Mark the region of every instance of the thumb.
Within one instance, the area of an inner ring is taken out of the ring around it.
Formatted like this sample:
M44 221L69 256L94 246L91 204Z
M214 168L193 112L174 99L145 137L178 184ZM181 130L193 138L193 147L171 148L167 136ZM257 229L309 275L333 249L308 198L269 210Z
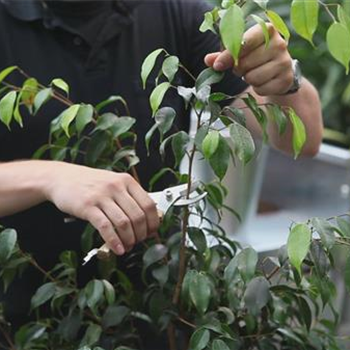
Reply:
M206 55L204 59L205 64L209 67L213 67L214 63L219 55L220 55L220 52L214 52L216 53L211 53Z

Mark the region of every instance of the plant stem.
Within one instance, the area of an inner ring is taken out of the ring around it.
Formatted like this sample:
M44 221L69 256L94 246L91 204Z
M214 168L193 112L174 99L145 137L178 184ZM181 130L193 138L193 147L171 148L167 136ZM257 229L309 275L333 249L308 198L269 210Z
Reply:
M169 345L169 349L172 350L177 350L176 343L175 329L173 324L174 323L170 322L167 328L167 332Z

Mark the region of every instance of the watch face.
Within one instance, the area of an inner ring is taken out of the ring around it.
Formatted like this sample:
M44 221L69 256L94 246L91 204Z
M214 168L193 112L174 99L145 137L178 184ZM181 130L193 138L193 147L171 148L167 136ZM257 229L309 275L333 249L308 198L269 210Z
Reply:
M286 94L290 94L294 93L298 91L301 85L302 78L302 74L300 64L298 60L294 59L292 62L292 65L294 74L294 78L292 87L290 89Z

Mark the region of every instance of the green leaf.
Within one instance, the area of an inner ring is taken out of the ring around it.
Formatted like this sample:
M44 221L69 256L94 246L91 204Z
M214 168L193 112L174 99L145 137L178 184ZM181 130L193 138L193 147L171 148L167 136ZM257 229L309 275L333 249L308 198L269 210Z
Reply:
M115 102L121 102L126 110L127 111L128 111L128 107L127 103L124 98L123 98L120 96L116 96L112 95L114 96L110 96L107 100L103 101L98 104L97 104L95 108L98 113L104 108L109 105Z
M16 101L13 114L14 120L18 123L20 127L23 127L23 122L22 117L20 111L20 104L21 100L22 92L20 92Z
M37 93L34 100L34 112L37 113L42 106L52 97L53 93L51 88L45 88Z
M5 80L7 76L13 72L15 70L19 68L16 66L11 66L9 67L8 67L0 72L0 84Z
M12 118L15 106L16 96L17 98L17 93L14 91L10 91L1 99L0 104L0 120L9 128Z
M220 30L222 41L224 46L231 54L234 59L236 65L238 64L239 56L241 49L245 27L244 14L242 9L237 5L235 4L227 10L220 23Z
M113 286L110 282L106 280L102 280L102 282L104 286L105 293L106 299L109 305L110 305L114 304L115 300L115 290Z
M345 284L348 292L350 293L350 256L349 256L346 262L344 276L345 280Z
M305 325L306 327L309 332L312 324L312 312L310 308L309 304L303 297L299 297L297 298L299 306L299 311L301 315Z
M343 236L343 237L350 238L350 222L347 220L343 219L339 217L337 219L337 224Z
M10 257L15 247L15 245L17 241L17 234L15 230L13 229L6 229L0 233L0 262L3 263Z
M172 136L172 148L175 158L176 167L178 165L179 165L184 156L186 152L187 146L190 140L189 136L186 132L182 131L179 132Z
M199 29L199 31L203 33L209 30L215 34L217 34L215 29L214 26L215 21L214 20L213 14L210 12L206 12L204 16L204 19Z
M163 63L162 70L164 74L168 79L170 83L172 82L175 76L179 69L179 58L175 56L170 56L166 58Z
M189 348L192 350L203 350L208 345L210 338L210 334L209 330L202 328L200 328L193 333L190 340L190 344Z
M152 111L152 116L154 116L162 102L165 94L171 86L169 82L163 82L154 89L150 97L150 103Z
M70 137L69 131L69 127L76 117L80 108L80 105L76 104L71 106L70 107L62 112L59 117L60 119L60 123L61 127L64 131L66 133L67 137Z
M51 282L49 282L39 287L34 295L31 300L31 308L32 310L36 308L45 303L53 297L56 291L56 287L55 283Z
M109 145L110 140L107 135L106 132L99 132L94 134L89 143L87 149L85 160L86 164L90 166L94 166L95 164L102 155Z
M195 307L201 316L207 311L209 304L211 296L211 290L209 282L208 277L202 273L198 273L193 279L191 284L189 286L189 294L192 302Z
M222 180L226 174L229 164L231 151L230 147L228 143L224 137L220 135L219 139L219 143L217 147L216 151L211 157L209 161L210 165L212 168L216 176L218 176L220 180Z
M104 314L102 318L102 325L104 329L106 329L110 327L114 327L120 325L129 314L130 313L130 309L128 307L124 306L109 306Z
M191 285L192 285L194 280L198 274L199 273L195 270L188 270L186 273L183 281L181 294L184 301L188 303L189 302L190 294L189 290Z
M84 346L91 346L97 343L102 333L102 328L98 325L94 324L90 324L86 331L84 336L79 346L81 347Z
M269 45L270 41L270 36L268 28L266 23L265 20L258 16L253 14L251 14L251 16L260 26L263 32L265 43L265 45L266 49Z
M171 128L173 124L174 120L176 116L176 113L174 109L170 107L164 107L160 109L159 109L155 115L155 121L160 132L163 134L167 133Z
M207 243L205 235L202 230L196 227L188 227L188 234L190 239L200 253L204 253L206 251L207 247Z
M330 249L334 246L335 242L335 232L334 234L335 229L327 220L320 218L314 218L310 221L315 230L317 231L321 238L322 244L326 247L324 248Z
M340 5L339 6L338 4L337 9L338 18L341 24L345 26L348 30L350 33L350 18L349 14L347 14L344 8Z
M230 125L230 135L232 139L233 145L233 151L240 161L246 164L252 159L255 153L255 144L251 134L246 128L238 123L235 122Z
M156 61L158 57L164 50L162 49L157 49L148 55L144 61L141 70L141 77L143 85L143 89L147 88L146 87L146 83L149 76L155 65Z
M319 5L318 0L293 0L291 7L291 21L294 28L297 33L302 37L307 40L313 45L313 36L317 28L318 24L318 19Z
M231 350L228 346L223 340L219 339L215 339L212 344L211 350Z
M167 265L163 265L161 266L156 268L152 270L152 274L155 279L157 280L161 287L165 287L164 286L168 280L169 276L169 266Z
M153 264L161 260L166 256L168 252L168 248L162 244L155 244L146 250L143 257L144 268L146 269L147 268Z
M258 316L262 308L266 306L270 299L271 298L268 281L263 277L257 277L252 279L247 286L246 290L244 294L244 301L247 308L250 313L254 316Z
M94 109L93 111L93 106L89 104L88 105L82 104L80 107L75 120L76 129L79 136L84 129L93 119Z
M247 248L243 250L237 255L237 267L244 281L248 282L254 277L258 260L258 256L257 252L253 249L251 248Z
M253 0L255 3L263 9L266 10L267 4L270 1L268 0Z
M346 70L346 75L349 71L350 53L350 33L348 29L342 24L337 22L332 24L329 28L327 32L327 40L328 48L333 57L338 61L344 66Z
M154 124L148 131L145 136L145 141L147 153L147 156L151 155L150 154L150 146L151 140L153 136L154 133L158 128L157 124Z
M288 115L293 127L293 134L292 141L293 143L294 157L297 158L301 152L306 141L306 130L304 125L302 121L292 108L288 108Z
M53 86L57 87L65 92L66 92L67 95L69 95L69 86L63 79L57 78L55 79L53 79L51 83L51 86Z
M232 258L228 265L225 267L224 274L224 279L227 285L229 285L232 281L236 275L236 274L238 271L238 259L236 255L234 258Z
M281 107L277 105L269 105L268 104L267 109L269 115L276 124L278 128L279 134L282 135L285 133L287 126L287 118L283 111Z
M38 91L38 81L34 78L28 78L24 83L22 87L21 94L21 100L29 110L32 114L32 106L34 105L35 97Z
M210 131L205 137L202 143L202 152L204 156L208 161L217 150L218 146L219 146L220 134L217 130L213 130L215 131Z
M197 92L201 90L204 86L209 85L215 84L219 82L223 79L225 73L216 71L212 68L208 68L204 70L203 70L197 78L196 80L195 87ZM192 89L188 89L188 95Z
M292 265L297 269L297 270L301 275L301 266L303 261L307 255L310 246L311 240L311 230L307 225L303 224L297 224L291 229L288 240L287 247L288 252L288 256Z
M104 285L102 281L98 280L92 280L86 285L85 289L85 293L87 300L87 304L90 309L94 309L97 304L102 300L104 291Z
M270 21L278 32L284 37L284 39L288 42L290 37L290 33L287 26L283 20L276 12L269 10L265 12Z

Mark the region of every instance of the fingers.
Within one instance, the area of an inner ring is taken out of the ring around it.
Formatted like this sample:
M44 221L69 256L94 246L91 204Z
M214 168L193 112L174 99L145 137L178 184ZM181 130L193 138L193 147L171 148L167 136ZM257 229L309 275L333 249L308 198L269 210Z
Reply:
M261 46L264 46L265 42L265 38L264 34L260 25L255 25L246 31L244 35L244 43L241 50L240 54L240 58L242 58L249 54L257 48ZM275 29L270 23L266 23L266 25L268 29L270 38L272 38L275 33Z
M100 205L103 212L112 224L115 233L123 244L125 250L128 251L135 245L137 239L135 233L132 223L131 219L126 214L112 199L110 199L105 201Z
M125 249L120 239L116 233L112 224L108 217L101 210L96 207L91 207L86 214L86 219L97 229L104 240L113 251L117 255L122 255L125 253Z
M160 222L156 206L154 202L149 196L142 188L140 185L135 182L128 186L128 191L131 197L135 200L138 205L142 210L144 212L147 223L147 230L148 236L153 236L157 231L159 227Z

